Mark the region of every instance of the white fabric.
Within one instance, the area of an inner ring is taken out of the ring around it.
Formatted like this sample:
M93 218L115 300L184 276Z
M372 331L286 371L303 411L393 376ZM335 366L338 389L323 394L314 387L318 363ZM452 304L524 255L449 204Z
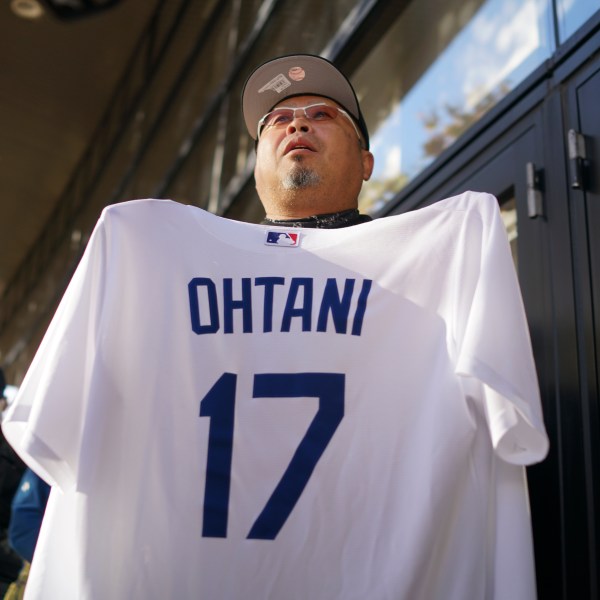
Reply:
M544 457L548 449L523 307L496 200L490 195L466 193L420 210L341 230L301 230L299 247L265 244L268 227L225 220L193 207L162 200L135 201L106 208L16 400L3 424L5 434L27 463L54 486L31 570L27 598L125 600L158 598L403 600L531 599L536 593L524 468ZM318 393L285 391L273 399L253 390L260 376L315 373L343 376L343 390L331 394L343 399L343 416L275 539L248 539L249 532L294 455L317 412ZM199 414L210 409L206 398L231 399L232 392L213 388L225 372L235 375L233 442L230 481L226 538L202 535L209 431L218 417ZM317 331L326 280L334 278L340 301L347 281L354 280L346 330L328 314L325 331ZM241 303L231 310L233 331L227 334L224 279L230 280L234 302L251 293L251 323L244 326ZM358 298L372 280L361 325ZM210 281L214 286L216 302L210 314ZM270 285L256 278L284 278ZM264 302L271 290L273 310Z

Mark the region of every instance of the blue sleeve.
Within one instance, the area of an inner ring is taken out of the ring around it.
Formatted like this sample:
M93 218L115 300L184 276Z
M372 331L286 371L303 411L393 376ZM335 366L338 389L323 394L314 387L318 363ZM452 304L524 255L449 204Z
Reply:
M28 468L22 477L17 491L12 502L9 530L9 541L14 550L23 558L28 561L32 560L33 555L51 487L32 471Z

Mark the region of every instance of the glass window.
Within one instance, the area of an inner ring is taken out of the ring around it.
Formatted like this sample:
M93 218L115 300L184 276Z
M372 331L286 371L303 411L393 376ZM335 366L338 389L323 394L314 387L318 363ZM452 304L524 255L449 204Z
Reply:
M556 0L559 35L559 39L561 43L569 37L592 15L600 9L600 0Z
M481 0L465 3L459 0L451 0L442 5L434 0L412 1L353 75L352 79L370 130L372 147L376 160L372 181L364 187L360 200L361 210L376 213L402 188L552 53L550 3L546 0Z

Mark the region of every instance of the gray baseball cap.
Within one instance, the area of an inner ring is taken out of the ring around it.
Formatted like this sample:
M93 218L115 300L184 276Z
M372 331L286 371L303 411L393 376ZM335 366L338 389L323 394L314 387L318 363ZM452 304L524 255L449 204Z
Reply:
M251 73L244 86L242 94L242 107L245 123L251 137L256 140L258 133L258 121L276 105L288 98L301 95L323 96L336 102L353 117L365 139L366 148L369 148L369 134L354 89L347 78L329 61L319 56L306 54L296 54L276 58L262 64Z

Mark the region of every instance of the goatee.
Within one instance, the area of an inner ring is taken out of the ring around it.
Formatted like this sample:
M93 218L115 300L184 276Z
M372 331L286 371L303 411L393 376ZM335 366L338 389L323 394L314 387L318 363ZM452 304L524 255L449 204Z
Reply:
M298 190L313 186L319 183L320 179L319 175L313 170L303 166L297 166L293 170L287 173L282 182L283 188L287 190Z

